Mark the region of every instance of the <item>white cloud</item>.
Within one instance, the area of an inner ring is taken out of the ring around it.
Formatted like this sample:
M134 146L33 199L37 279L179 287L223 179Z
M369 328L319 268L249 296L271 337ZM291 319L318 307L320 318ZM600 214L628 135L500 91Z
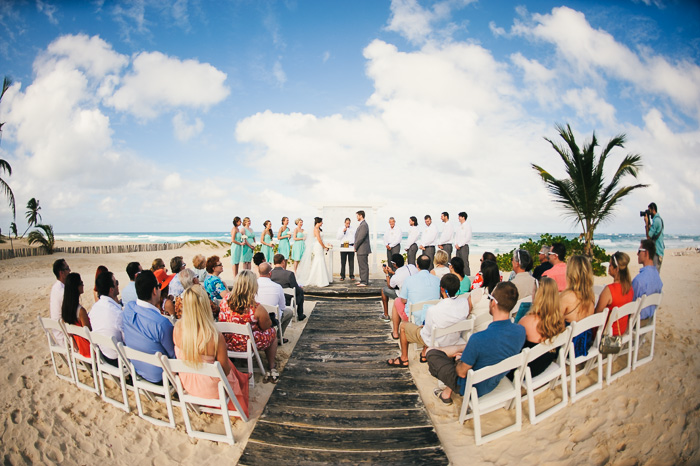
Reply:
M198 135L203 131L204 124L200 118L195 118L193 123L188 123L185 114L182 112L178 112L173 118L173 128L175 137L180 141L185 142Z
M577 116L583 120L593 123L600 123L605 127L616 127L615 114L615 108L603 99L599 97L597 92L593 89L589 88L581 89L569 89L562 97L563 102L575 109Z
M322 60L324 64L325 63L331 58L331 54L330 51L325 51L322 56Z
M522 70L524 74L523 80L529 95L534 97L541 106L558 107L559 95L558 91L555 85L557 73L553 70L547 68L540 63L535 59L528 59L519 52L512 54L510 58L514 65Z
M84 34L62 36L52 42L48 47L46 53L42 54L35 63L35 72L46 70L51 70L51 65L45 61L59 61L72 67L83 70L92 78L101 78L108 75L120 72L128 63L127 57L113 51L112 46L98 36L90 37Z
M433 38L433 34L441 21L447 20L454 9L463 7L477 0L447 0L434 2L431 9L427 9L421 6L417 0L391 0L391 16L386 29L400 34L414 44L422 44ZM457 28L454 24L447 24L441 30L439 36L445 36L449 38L451 32Z
M48 3L41 0L37 0L36 6L38 11L45 14L50 23L56 25L59 23L55 16L57 10L56 6Z
M282 86L286 83L287 78L281 63L278 59L273 66L272 73L278 86Z

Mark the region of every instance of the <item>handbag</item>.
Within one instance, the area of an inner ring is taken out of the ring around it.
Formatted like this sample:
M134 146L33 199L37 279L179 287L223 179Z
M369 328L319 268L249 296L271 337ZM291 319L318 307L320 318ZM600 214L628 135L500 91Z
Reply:
M599 352L604 355L611 354L617 354L621 351L622 343L622 337L619 335L615 336L609 335L604 335L599 346ZM621 333L619 326L619 320L615 323L618 324L618 334Z

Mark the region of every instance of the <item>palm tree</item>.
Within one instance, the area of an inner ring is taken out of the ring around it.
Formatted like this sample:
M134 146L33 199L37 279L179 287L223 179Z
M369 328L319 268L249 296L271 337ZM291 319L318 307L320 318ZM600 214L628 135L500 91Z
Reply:
M31 245L37 243L46 250L47 254L52 254L54 247L55 243L53 229L51 225L39 224L35 226L39 229L30 232L27 238L28 240L28 244Z
M26 207L28 209L25 214L28 224L28 226L22 236L23 237L29 229L33 226L37 225L42 219L41 214L37 211L41 210L39 203L39 201L32 197L28 202Z
M571 217L583 228L584 246L584 253L590 257L592 253L593 233L600 223L610 219L615 208L621 199L637 188L642 188L648 186L643 184L619 187L623 177L630 175L636 178L642 165L640 154L627 154L615 171L610 182L606 186L604 176L604 165L612 150L616 147L624 148L625 134L620 134L609 141L598 157L593 153L598 143L594 132L590 142L585 143L581 151L577 145L570 125L563 126L557 123L556 130L567 145L561 146L545 137L564 162L567 178L557 179L542 167L532 164L532 168L538 173L557 203L564 209L566 215Z
M8 203L12 211L13 216L13 220L16 219L15 199L12 190L5 180L0 177L0 190L4 192L5 195L8 199ZM7 172L8 176L12 176L12 170L10 165L5 159L0 159L0 176L3 172ZM2 88L0 95L0 103L5 93L12 83L12 80L6 76L3 81ZM0 121L0 141L2 134L2 127L5 123Z

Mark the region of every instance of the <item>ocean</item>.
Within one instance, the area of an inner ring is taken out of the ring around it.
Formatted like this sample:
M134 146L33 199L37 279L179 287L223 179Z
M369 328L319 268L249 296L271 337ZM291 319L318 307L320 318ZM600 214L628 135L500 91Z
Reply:
M55 233L55 239L64 241L99 242L167 243L174 243L205 239L230 242L230 236L228 232L135 232L133 233ZM496 253L509 252L531 238L535 240L540 239L541 233L532 233L474 232L472 242L470 246L470 253L482 253L487 250ZM602 233L595 236L595 244L610 252L636 249L639 245L640 240L645 237L641 234L606 234ZM700 235L665 235L665 248L670 249L684 249L688 247L700 247ZM579 233L550 233L554 236L561 235L571 238L577 237ZM378 251L383 246L382 239L383 235L379 233L376 243ZM337 245L337 241L330 239L329 243ZM256 232L256 238L259 242L260 232Z

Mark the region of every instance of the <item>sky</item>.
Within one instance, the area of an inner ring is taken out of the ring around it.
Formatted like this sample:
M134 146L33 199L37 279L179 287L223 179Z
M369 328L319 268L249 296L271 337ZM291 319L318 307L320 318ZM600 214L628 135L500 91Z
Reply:
M25 206L30 197L40 200L42 220L58 232L124 232L229 231L233 216L250 216L257 231L268 218L277 226L282 216L312 218L323 205L379 205L379 218L394 216L402 226L413 215L467 212L475 232L574 232L580 230L555 204L530 164L540 164L556 176L564 176L563 163L545 138L558 141L555 124L570 124L580 147L595 134L601 146L620 133L626 134L626 147L613 150L606 163L608 179L626 154L641 154L643 166L637 180L625 177L624 184L647 183L622 201L612 219L597 230L608 233L643 233L639 212L652 201L657 203L668 234L700 234L700 5L686 0L492 2L484 0L223 1L187 0L75 1L0 1L0 74L14 81L0 104L2 134L0 157L12 165L12 175L0 173L16 195L18 230L26 229ZM12 216L4 198L0 204L0 228L7 233Z

